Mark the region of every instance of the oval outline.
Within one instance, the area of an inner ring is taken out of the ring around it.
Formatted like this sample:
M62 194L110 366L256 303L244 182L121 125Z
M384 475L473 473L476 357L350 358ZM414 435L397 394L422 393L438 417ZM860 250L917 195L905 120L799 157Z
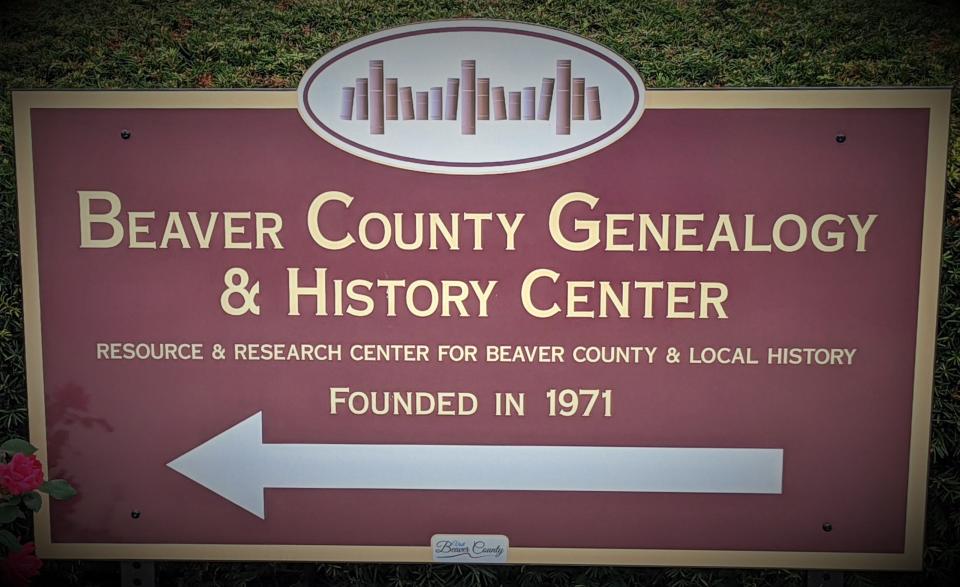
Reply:
M596 152L612 144L624 136L639 120L645 109L645 86L639 74L628 62L615 52L600 44L575 34L551 27L516 21L479 19L449 19L422 22L388 28L369 34L337 47L322 56L305 72L298 87L298 110L305 123L324 140L341 150L373 162L401 169L438 174L475 175L512 173L534 170L566 163ZM561 43L590 54L606 62L620 73L633 91L633 99L629 112L610 129L580 144L537 156L503 161L477 162L438 161L409 157L379 150L343 136L326 125L314 111L306 98L310 88L322 71L337 61L365 48L413 36L458 32L487 32L523 35Z

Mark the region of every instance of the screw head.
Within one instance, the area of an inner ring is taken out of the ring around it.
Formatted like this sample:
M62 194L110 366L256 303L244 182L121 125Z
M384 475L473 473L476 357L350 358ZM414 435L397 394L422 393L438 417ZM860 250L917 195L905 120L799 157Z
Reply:
M846 140L847 138L845 134L837 134L835 137L836 142L839 144L843 144Z
M824 522L822 526L822 530L825 532L831 532L833 528L831 523L827 522Z
M121 138L125 140L129 139L131 137L131 133L128 129L123 129L120 133Z
M139 519L142 513L138 510L132 510L130 516L131 514L131 518L135 519Z

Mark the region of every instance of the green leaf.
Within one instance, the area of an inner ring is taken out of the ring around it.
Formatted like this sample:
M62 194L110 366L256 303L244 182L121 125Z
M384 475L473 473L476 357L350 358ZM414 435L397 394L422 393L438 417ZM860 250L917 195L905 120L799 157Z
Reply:
M6 548L8 552L18 551L21 546L17 537L9 531L0 529L0 546Z
M14 505L6 504L4 505L0 505L0 524L12 522L23 515L19 508Z
M29 509L34 512L38 512L41 508L42 503L42 499L40 495L36 492L31 492L23 495L22 498L23 504Z
M13 454L19 453L27 455L31 455L37 452L37 448L25 440L18 438L12 438L0 445L0 450Z
M77 494L76 490L66 481L61 479L55 479L44 482L40 487L39 490L50 495L51 498L59 500L64 500L72 497Z

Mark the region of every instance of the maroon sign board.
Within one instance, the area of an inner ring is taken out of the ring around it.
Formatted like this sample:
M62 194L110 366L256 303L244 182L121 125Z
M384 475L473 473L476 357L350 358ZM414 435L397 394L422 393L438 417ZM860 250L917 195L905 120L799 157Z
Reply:
M647 90L629 64L602 47L559 31L521 24L457 21L392 29L351 43L318 61L297 91L29 91L14 93L31 435L51 475L68 479L80 493L68 503L47 503L37 519L37 547L42 557L420 561L917 569L921 559L949 95L942 89ZM489 47L502 45L526 56L513 62Z

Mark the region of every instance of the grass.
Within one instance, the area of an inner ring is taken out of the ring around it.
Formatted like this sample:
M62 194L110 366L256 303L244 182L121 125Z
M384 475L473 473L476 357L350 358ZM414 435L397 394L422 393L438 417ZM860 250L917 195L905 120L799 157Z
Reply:
M835 86L856 85L938 85L954 87L936 374L924 574L847 573L847 585L946 583L960 568L960 314L960 90L960 11L952 2L720 1L548 1L456 2L447 0L363 1L225 1L215 2L7 0L0 7L0 362L0 436L25 432L25 383L10 88L186 88L295 87L303 71L323 53L349 40L390 26L437 18L478 17L520 20L562 28L606 45L633 62L649 87ZM342 565L160 563L157 574L163 585L478 585L804 585L803 573L791 571L516 567L500 568L412 565ZM120 580L117 563L48 561L42 580L50 585L96 585Z

